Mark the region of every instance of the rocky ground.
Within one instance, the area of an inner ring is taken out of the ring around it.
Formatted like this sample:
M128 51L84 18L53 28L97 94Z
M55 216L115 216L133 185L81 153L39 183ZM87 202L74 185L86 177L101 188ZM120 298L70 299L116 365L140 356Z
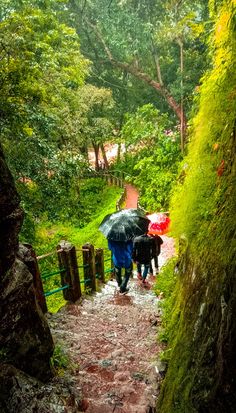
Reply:
M157 359L162 347L157 341L157 333L160 317L159 300L151 289L156 277L148 278L148 284L145 288L135 275L129 282L130 292L126 295L119 294L115 280L110 280L95 296L85 298L81 303L66 306L57 314L49 315L50 326L55 342L65 348L71 359L73 368L72 381L77 390L82 393L83 400L80 409L89 413L150 413L154 412L159 389L159 384L163 375L163 364ZM174 253L173 239L163 235L164 242L159 262L161 267Z

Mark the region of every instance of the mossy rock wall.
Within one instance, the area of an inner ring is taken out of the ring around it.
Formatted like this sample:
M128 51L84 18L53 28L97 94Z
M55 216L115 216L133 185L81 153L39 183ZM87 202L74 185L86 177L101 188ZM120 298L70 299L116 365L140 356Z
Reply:
M159 402L161 413L194 412L204 413L211 412L229 413L236 411L235 384L236 363L234 350L236 343L236 324L235 320L236 300L236 285L235 280L236 266L231 264L224 267L216 265L213 259L211 263L203 256L196 261L188 246L179 263L177 288L179 289L178 297L172 315L173 331L170 339L172 348L172 352L167 373Z
M162 387L158 409L158 413L211 413L232 413L236 411L236 360L235 356L236 338L236 215L236 71L232 69L236 67L236 0L225 0L216 19L215 31L210 43L213 56L212 70L204 77L199 96L199 110L193 121L191 142L189 146L189 153L184 162L184 183L180 183L172 200L171 214L175 235L186 240L181 244L176 289L174 293L176 297L169 326L169 339L170 357L168 370Z

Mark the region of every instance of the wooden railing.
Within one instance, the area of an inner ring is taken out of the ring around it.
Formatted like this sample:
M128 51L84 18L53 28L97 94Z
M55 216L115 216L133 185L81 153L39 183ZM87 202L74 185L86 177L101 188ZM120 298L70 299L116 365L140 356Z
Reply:
M43 312L47 312L47 307L46 298L62 291L65 300L71 302L75 302L81 298L82 294L82 290L81 285L85 284L83 290L87 293L92 293L96 291L99 283L105 283L106 279L106 274L110 274L109 278L113 278L113 274L114 266L109 249L95 248L91 243L86 243L81 249L77 249L69 242L62 240L58 245L56 250L37 257L32 247L28 244L24 244L27 250L24 261L33 276L33 281L35 289L36 298ZM45 281L56 276L61 286L45 292ZM58 259L54 263L54 268L50 265L50 269L42 271L40 269L40 262L51 257L55 257Z

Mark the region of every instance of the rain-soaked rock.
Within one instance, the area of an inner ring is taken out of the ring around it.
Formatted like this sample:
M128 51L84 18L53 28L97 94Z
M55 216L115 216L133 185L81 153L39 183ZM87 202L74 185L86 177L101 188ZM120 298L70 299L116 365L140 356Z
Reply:
M77 413L85 410L82 410L80 391L75 388L67 378L54 378L51 382L44 384L36 379L29 376L18 370L12 366L5 364L0 364L0 386L1 390L0 395L0 412L5 413Z
M167 363L161 360L157 360L157 361L155 365L156 372L158 373L162 376L164 376L166 372L167 368Z
M51 377L50 358L53 351L53 342L48 325L35 299L32 276L25 265L17 258L11 268L7 271L2 280L0 296L1 303L0 310L0 346L4 354L5 360L23 371L44 381Z
M23 212L19 205L20 203L20 199L15 187L13 178L6 164L2 149L0 144L0 277L8 270L14 261L16 253L18 249L18 236L23 220Z
M42 380L47 380L51 375L50 360L53 350L53 342L47 322L36 302L32 276L23 262L17 256L19 248L18 236L23 220L23 212L20 206L20 199L15 187L13 178L6 164L2 149L0 144L0 321L0 355L3 360Z

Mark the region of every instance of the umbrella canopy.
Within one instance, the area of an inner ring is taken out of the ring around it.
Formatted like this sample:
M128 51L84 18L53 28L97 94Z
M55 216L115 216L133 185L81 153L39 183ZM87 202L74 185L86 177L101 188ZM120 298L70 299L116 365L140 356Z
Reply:
M155 214L147 215L147 216L151 222L150 222L148 230L148 233L152 235L162 235L168 232L170 228L170 219L166 214L162 213L153 213Z
M136 236L141 235L147 232L150 221L142 211L138 209L131 208L129 209L124 209L111 214L105 216L98 229L107 237L105 238L115 241L125 241L132 240Z

